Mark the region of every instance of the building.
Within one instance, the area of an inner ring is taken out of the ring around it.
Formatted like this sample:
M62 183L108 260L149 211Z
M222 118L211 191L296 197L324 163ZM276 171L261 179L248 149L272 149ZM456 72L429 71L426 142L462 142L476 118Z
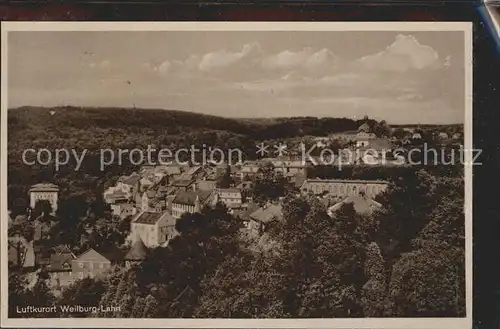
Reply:
M177 193L175 197L172 201L172 214L175 218L179 218L185 213L193 213L200 212L203 206L208 203L211 195L212 195L212 191L196 190L198 191L184 191L182 190Z
M135 172L128 176L123 176L119 177L115 185L110 187L104 192L103 197L106 202L112 203L114 199L118 196L125 199L130 200L134 198L136 193L139 191L141 176Z
M358 132L356 136L356 146L357 148L364 147L368 147L370 143L370 141L376 138L376 136L372 131L369 125L365 122L358 128Z
M256 176L259 172L261 166L261 162L255 161L246 161L239 169L238 173L240 177L242 180L246 177L252 177Z
M114 264L113 260L107 257L101 253L91 248L71 261L71 267L72 275L75 280L82 279L88 277L93 278L98 276L110 270Z
M215 190L214 195L216 198L216 202L220 202L224 204L227 208L231 209L235 208L239 208L241 207L243 202L242 198L242 194L240 190L236 188L220 188Z
M73 276L72 267L72 261L76 258L74 254L65 246L61 246L54 248L50 256L50 260L46 267L47 272L48 272L51 284L54 288L59 289L66 287L73 283L77 279Z
M389 183L385 181L373 180L357 180L315 179L307 179L302 185L300 189L302 193L312 193L316 195L323 194L327 194L338 197L358 196L363 194L371 198L386 190Z
M59 189L57 185L48 183L41 183L32 186L29 190L30 204L30 208L34 209L37 202L42 200L46 200L50 202L52 210L54 214L57 210Z
M146 191L142 194L141 205L141 210L142 212L146 212L151 211L152 208L150 206L151 202L155 199L157 192L157 191L156 191L152 189Z
M131 235L133 242L140 240L142 240L145 246L153 248L161 245L166 242L177 234L175 227L176 220L169 211L164 211L163 213L151 212L141 212L131 221Z
M190 179L178 179L172 183L172 187L176 188L178 190L182 190L187 191L192 188L192 186L194 182L194 180Z
M265 232L268 226L271 222L278 221L283 221L282 209L281 205L277 204L268 204L259 208L250 214L250 220L247 224L247 228L261 234Z
M119 219L124 219L128 217L129 216L135 215L137 211L133 204L123 200L120 201L112 204L111 203L111 208L113 216L117 216L121 218Z
M340 209L343 205L348 204L352 204L355 211L359 214L369 214L381 207L381 204L368 197L361 195L360 196L352 195L339 202L328 208L328 214L330 217L334 217L336 211Z

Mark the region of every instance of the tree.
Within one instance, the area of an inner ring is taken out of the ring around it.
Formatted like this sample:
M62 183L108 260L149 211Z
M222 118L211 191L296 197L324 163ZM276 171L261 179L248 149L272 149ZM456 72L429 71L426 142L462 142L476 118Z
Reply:
M26 286L27 286L27 282L25 278L19 272L9 271L8 282L8 309L9 317L16 318L21 316L17 311L17 307L22 307L30 305L31 299L30 293Z
M407 134L404 129L398 127L398 128L395 129L393 133L393 136L400 140L404 138Z
M145 298L144 305L144 310L142 315L141 318L153 318L157 316L158 312L158 303L155 297L150 294Z
M459 248L434 247L428 246L410 253L404 254L394 267L389 287L390 298L393 316L412 317L465 317L465 268L464 263L465 259L463 250Z
M255 201L260 204L263 204L268 201L278 200L278 198L286 195L287 191L290 187L285 178L282 174L275 171L275 166L271 163L267 163L259 168L258 175L253 185L252 194Z
M28 242L33 240L35 228L34 225L34 221L28 220L27 216L18 215L20 216L15 217L11 227L9 228L8 233L9 236L21 236L27 240Z
M50 289L47 282L48 278L46 272L39 272L37 280L31 291L31 295L29 297L30 304L28 305L33 305L39 307L44 307L52 306L55 300L55 298ZM37 317L47 317L42 313L36 313L32 316Z
M379 137L389 137L391 134L391 128L390 128L385 120L383 120L374 125L374 133Z
M369 280L364 285L362 289L362 304L364 316L369 317L379 317L385 315L387 311L387 279L385 263L377 243L373 242L366 247L365 274Z
M217 182L217 186L220 188L228 188L233 184L233 180L231 176L231 170L230 166L227 166L225 172L218 178Z
M94 306L98 305L105 291L105 286L103 281L89 278L85 278L75 282L64 290L58 300L58 305L69 305ZM61 314L61 316L84 317L91 315L79 312L67 314Z

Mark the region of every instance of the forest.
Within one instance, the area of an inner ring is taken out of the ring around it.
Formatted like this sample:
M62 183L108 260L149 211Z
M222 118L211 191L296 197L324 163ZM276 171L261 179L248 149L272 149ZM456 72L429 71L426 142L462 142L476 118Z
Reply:
M283 202L283 221L275 223L263 236L255 237L244 233L239 219L229 214L223 205L204 209L202 213L182 215L175 225L180 234L168 246L150 250L145 261L131 268L119 267L104 279L84 279L76 282L57 297L52 294L43 278L31 289L25 288L21 278L14 273L9 278L9 294L18 306L36 302L41 305L121 306L113 317L211 317L228 318L359 317L457 317L465 315L465 235L463 205L464 196L462 178L451 175L434 175L421 168L393 181L389 189L376 199L385 206L370 215L359 215L349 203L336 212L333 218L327 215L325 206L315 198L288 193ZM87 317L111 316L106 314L63 313L58 316Z

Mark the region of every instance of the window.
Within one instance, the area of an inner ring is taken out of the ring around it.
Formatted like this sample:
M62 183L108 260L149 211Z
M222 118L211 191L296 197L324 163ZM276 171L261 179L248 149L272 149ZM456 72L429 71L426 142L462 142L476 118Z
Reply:
M99 266L100 269L103 269L104 267L104 263L100 263Z
M94 268L93 264L94 265L93 263L89 263L89 268L92 269Z

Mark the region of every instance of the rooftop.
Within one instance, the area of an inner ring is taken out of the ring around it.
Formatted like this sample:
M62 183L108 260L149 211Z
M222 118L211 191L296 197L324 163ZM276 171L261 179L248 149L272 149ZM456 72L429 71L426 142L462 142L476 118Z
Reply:
M250 214L250 218L254 219L256 221L263 223L267 223L276 220L281 220L282 216L282 209L280 205L272 204L265 206L258 209L252 213Z
M157 223L159 221L166 218L170 226L171 225L175 225L175 220L169 211L166 211L161 213L153 212L143 212L138 215L137 216L133 222L133 223L142 224L153 225Z
M29 191L32 192L47 192L49 191L58 192L59 190L58 186L54 184L50 183L40 183L32 186L31 187Z
M141 212L136 218L133 222L135 223L152 225L159 221L162 215L162 213L150 212Z
M198 196L200 202L202 203L206 201L209 197L211 195L211 191L201 190L197 190L199 191L179 191L175 197L173 201L173 203L190 205L195 205L195 203Z
M329 214L331 214L342 207L342 205L352 203L356 212L362 214L370 213L375 209L381 207L381 204L375 201L370 198L361 196L350 196L342 201L334 205L328 209Z

